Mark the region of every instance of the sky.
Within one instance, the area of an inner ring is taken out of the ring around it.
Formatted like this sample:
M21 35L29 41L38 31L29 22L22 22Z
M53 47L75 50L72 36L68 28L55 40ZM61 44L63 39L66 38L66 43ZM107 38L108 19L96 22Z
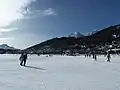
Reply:
M67 36L72 33L77 31L81 33L86 35L90 32L96 30L102 30L102 29L112 25L120 24L120 1L118 0L0 0L0 44L7 44L16 48L23 49L24 49L28 47L42 42L55 37Z

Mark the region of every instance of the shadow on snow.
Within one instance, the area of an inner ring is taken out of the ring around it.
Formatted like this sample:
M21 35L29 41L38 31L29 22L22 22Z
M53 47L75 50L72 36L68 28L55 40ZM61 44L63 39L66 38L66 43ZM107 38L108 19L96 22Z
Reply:
M45 69L33 66L25 66L23 67L29 68L41 70L47 70Z

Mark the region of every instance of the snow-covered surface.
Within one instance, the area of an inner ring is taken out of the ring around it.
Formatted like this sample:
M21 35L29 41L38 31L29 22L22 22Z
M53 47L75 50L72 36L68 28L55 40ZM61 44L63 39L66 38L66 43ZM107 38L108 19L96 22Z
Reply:
M54 57L38 56L34 55L29 57L27 64L27 67L23 67L19 66L19 59L18 61L19 55L0 55L0 90L120 90L120 56L112 56L112 62L107 64L106 59L104 56L100 56L98 57L98 61L96 62L91 58L86 58L83 56L76 56L78 57L72 56L52 56Z

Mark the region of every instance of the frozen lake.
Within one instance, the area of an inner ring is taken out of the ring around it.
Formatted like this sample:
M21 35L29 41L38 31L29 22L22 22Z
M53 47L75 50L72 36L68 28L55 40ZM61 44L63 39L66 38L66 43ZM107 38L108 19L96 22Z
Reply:
M56 56L50 57L42 56L38 56L32 55L34 56L29 56L27 64L27 67L21 67L19 64L19 59L18 61L19 55L0 55L0 90L120 90L120 56L112 56L112 62L110 63L105 62L107 61L106 57L102 56L100 56L98 57L98 61L96 62L91 58L86 58L83 56Z

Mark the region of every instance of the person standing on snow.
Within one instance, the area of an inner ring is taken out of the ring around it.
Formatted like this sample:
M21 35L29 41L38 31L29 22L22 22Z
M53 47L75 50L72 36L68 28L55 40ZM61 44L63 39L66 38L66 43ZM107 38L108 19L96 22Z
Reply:
M95 61L97 61L97 56L95 52L94 57Z
M93 59L95 59L95 52L92 52Z
M107 55L107 60L108 58L107 62L112 62L110 61L111 57L109 52Z
M21 66L25 66L26 65L27 55L26 53L22 53L19 59L21 61L20 64ZM24 64L23 65L23 63L24 63Z
M92 56L93 54L93 58L96 62L97 60L97 56L95 51L93 51Z

